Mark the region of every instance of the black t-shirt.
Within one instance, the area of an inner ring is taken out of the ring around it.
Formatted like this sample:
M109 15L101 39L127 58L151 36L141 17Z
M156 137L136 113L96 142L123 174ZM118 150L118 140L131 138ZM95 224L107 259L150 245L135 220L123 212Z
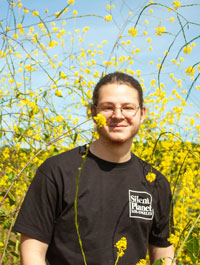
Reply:
M86 256L87 265L114 265L116 257L117 250L114 246L121 237L126 237L127 241L127 248L123 257L120 258L118 264L128 265L137 263L140 259L145 258L147 249L149 243L156 246L162 247L166 247L170 245L167 239L169 236L169 220L171 200L171 194L169 184L165 177L153 168L153 171L156 175L156 180L151 183L146 180L147 173L152 171L151 166L133 154L129 161L122 163L114 163L102 160L89 152L80 177L78 196L78 215L79 229L84 251ZM75 227L74 198L75 200L76 181L86 147L82 146L48 159L40 166L31 184L24 201L14 227L15 231L25 234L38 240L49 244L47 252L47 260L49 265L80 265L84 264Z

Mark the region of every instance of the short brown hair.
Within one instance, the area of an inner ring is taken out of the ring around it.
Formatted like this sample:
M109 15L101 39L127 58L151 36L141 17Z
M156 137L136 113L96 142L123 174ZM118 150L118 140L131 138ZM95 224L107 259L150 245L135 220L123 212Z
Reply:
M136 89L138 93L140 109L141 108L143 107L143 91L141 86L139 82L134 78L130 75L120 72L113 72L102 77L96 85L93 92L93 99L92 97L93 103L93 107L97 106L98 102L99 93L99 89L103 86L107 84L111 84L115 83L120 84L125 84L132 87Z

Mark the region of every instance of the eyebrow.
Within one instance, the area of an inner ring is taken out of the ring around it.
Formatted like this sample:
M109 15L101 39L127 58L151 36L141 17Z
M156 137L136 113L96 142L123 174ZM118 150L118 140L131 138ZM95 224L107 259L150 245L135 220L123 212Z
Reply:
M128 104L132 105L137 106L137 104L133 102L124 102L120 104L123 105L128 105ZM114 102L106 101L107 102L103 102L98 105L108 104L115 105L115 103Z

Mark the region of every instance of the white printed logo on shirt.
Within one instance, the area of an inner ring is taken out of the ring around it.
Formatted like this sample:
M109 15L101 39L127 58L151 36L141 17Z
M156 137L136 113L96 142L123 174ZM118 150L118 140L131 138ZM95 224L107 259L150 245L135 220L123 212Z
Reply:
M139 218L148 220L152 220L154 215L154 211L152 208L152 197L150 193L143 191L137 191L129 190L129 217L134 218Z

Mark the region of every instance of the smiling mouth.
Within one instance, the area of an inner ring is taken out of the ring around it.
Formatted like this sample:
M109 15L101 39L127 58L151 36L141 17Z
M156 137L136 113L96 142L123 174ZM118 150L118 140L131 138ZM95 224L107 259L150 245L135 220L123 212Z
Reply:
M126 125L109 125L110 128L115 129L119 129L126 128L128 126Z
M109 127L127 127L127 125L117 124L113 124L109 125Z

